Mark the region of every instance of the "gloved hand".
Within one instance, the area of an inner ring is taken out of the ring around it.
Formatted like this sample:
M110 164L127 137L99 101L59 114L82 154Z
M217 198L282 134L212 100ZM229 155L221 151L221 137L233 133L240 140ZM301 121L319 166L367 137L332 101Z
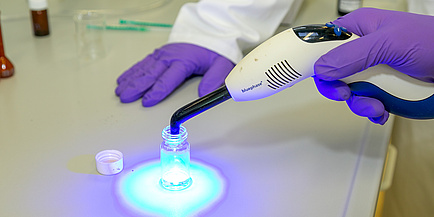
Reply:
M355 114L369 118L373 123L384 124L387 120L389 115L380 101L372 98L363 97L352 94L348 86L344 83L338 80L378 64L387 64L393 68L401 72L427 82L434 82L434 41L431 36L434 35L434 16L419 15L405 12L391 11L369 8L361 8L333 21L333 24L346 28L357 35L362 37L342 45L332 50L318 59L314 66L315 74L314 79L317 87L320 93L329 99L341 101L346 100L349 107Z
M188 78L193 75L204 75L198 88L199 96L205 95L221 86L234 65L231 61L216 53L205 48L191 44L181 43L174 43L165 45L155 51L123 73L117 80L118 86L114 92L120 97L121 102L126 103L132 102L142 98L142 106L149 107L155 105L168 96L171 92Z

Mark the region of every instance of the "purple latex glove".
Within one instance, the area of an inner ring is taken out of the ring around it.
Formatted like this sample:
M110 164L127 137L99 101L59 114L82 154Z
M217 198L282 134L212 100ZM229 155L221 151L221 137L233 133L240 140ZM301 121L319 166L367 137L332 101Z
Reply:
M142 98L142 106L149 107L155 105L168 96L171 92L188 78L193 75L204 75L199 85L198 91L200 96L206 95L219 87L223 84L226 77L234 66L232 62L226 58L214 52L202 47L191 44L181 43L174 43L165 45L155 51L123 73L117 80L118 86L114 92L120 97L121 102L126 103L132 102Z
M383 124L387 121L389 114L385 111L384 106L379 100L371 98L358 96L352 94L348 86L343 82L337 80L351 75L372 66L379 64L386 64L399 71L421 80L429 82L434 82L434 41L431 36L434 35L434 17L403 12L382 10L370 8L361 8L333 21L333 24L347 28L350 31L362 37L342 45L332 50L318 59L314 66L315 72L314 80L320 93L329 99L341 101L346 100L349 107L355 114L369 118L373 123Z

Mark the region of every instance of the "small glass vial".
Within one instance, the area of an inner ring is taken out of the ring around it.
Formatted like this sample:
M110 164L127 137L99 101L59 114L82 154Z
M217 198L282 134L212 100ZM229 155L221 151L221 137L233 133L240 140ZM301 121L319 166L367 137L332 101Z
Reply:
M163 141L160 146L161 177L160 182L161 186L166 189L175 191L182 190L187 188L191 185L192 181L190 174L190 145L187 141L187 136L188 134L186 128L182 126L180 126L179 134L171 134L170 126L167 126L162 132Z
M33 27L34 35L37 36L44 36L49 35L48 12L47 14L47 0L29 0L29 6L31 13Z

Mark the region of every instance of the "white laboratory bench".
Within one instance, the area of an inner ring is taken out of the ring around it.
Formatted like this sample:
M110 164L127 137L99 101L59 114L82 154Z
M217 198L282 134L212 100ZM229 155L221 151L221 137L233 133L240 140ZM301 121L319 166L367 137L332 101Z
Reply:
M158 161L161 133L175 110L196 98L199 77L186 82L164 101L154 107L143 108L140 101L123 105L115 95L116 79L123 71L167 41L169 30L158 30L147 32L121 31L107 31L104 38L110 43L106 58L84 63L77 58L72 18L49 10L51 34L47 37L34 37L27 8L14 7L16 0L1 0L3 40L7 57L13 62L16 72L12 78L0 79L0 168L2 172L0 184L0 216L26 216L156 216L160 215L223 216L324 216L337 216L366 217L374 214L387 149L392 129L393 117L385 126L379 126L353 114L344 103L327 100L318 93L312 80L303 81L290 89L268 98L256 101L239 103L229 101L188 121L183 125L188 129L192 161L211 168L221 179L217 186L201 186L200 178L193 182L193 189L220 189L209 202L192 208L176 207L171 195L180 195L176 192L164 193L167 197L158 197L161 189L143 197L150 197L160 204L168 203L165 210L154 209L141 201L129 202L129 195L118 186L144 166ZM335 1L306 0L294 24L324 23L337 17ZM117 175L105 176L96 173L94 155L104 149L117 149L124 153L124 170ZM140 13L119 15L124 18L173 23L179 8L185 1L176 0L157 8ZM108 22L118 19L117 15L112 15ZM152 184L143 188L159 187ZM198 173L192 171L192 179Z

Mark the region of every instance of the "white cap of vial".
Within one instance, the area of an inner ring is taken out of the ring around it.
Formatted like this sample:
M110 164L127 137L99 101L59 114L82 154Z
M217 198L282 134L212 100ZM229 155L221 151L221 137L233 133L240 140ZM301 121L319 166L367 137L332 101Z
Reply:
M32 10L43 10L47 9L47 0L28 0L29 8Z
M123 169L123 155L120 151L114 150L106 150L99 152L95 157L96 163L96 167L98 172L103 175L112 175L120 173Z

